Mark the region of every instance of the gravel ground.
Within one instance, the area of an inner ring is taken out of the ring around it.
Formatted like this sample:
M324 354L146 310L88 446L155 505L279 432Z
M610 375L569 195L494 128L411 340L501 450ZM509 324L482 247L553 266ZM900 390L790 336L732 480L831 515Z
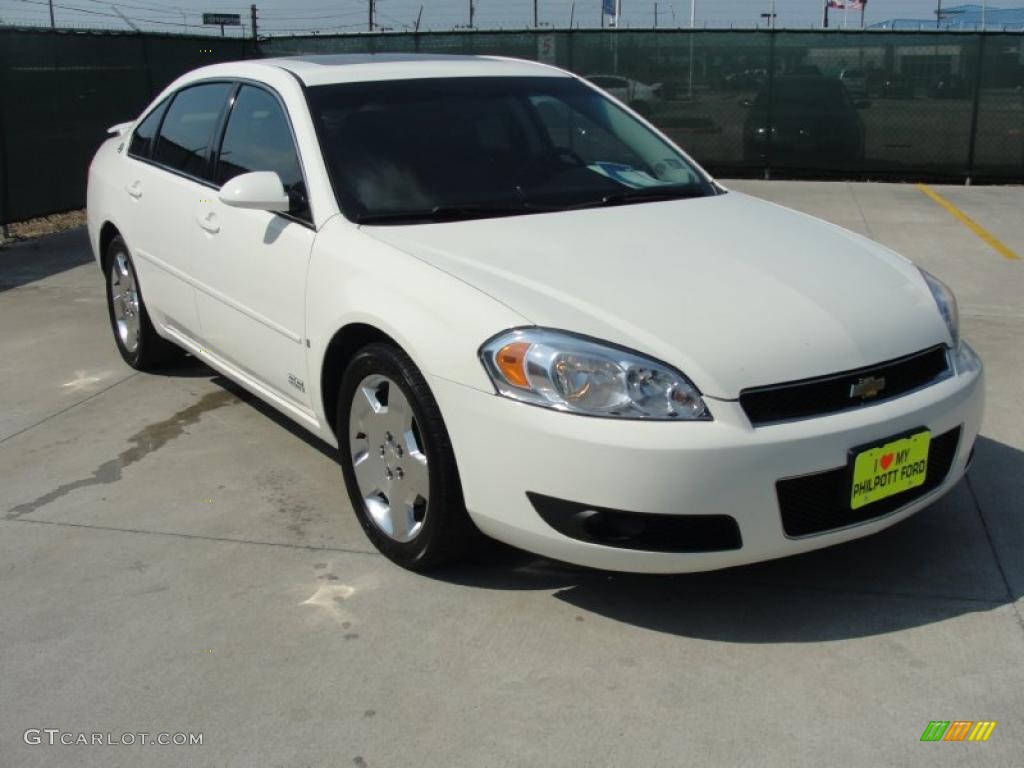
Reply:
M42 236L56 233L84 225L86 221L86 213L84 209L72 211L45 216L8 224L5 229L0 230L0 246L13 242L22 241Z

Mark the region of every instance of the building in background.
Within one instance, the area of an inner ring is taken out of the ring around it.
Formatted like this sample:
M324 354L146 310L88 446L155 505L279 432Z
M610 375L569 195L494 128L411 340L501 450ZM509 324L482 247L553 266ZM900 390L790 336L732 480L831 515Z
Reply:
M868 29L923 30L936 28L959 31L975 31L983 29L994 31L1024 31L1024 8L1004 9L988 5L984 7L979 4L969 4L941 9L941 18L936 19L934 10L931 18L915 19L905 18L893 19L869 25Z

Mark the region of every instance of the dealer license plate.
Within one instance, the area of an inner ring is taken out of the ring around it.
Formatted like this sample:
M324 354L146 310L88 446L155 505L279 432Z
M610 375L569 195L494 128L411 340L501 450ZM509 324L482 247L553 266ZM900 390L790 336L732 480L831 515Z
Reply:
M850 508L855 509L923 485L926 479L931 432L923 431L915 434L860 451L854 456Z

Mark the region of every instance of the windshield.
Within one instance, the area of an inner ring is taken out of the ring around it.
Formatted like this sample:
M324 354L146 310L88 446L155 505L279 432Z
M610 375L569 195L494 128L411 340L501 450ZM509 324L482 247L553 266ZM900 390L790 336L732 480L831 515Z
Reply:
M509 215L716 194L711 184L681 153L600 93L569 77L480 77L379 81L310 87L308 100L340 207L350 220L369 223L396 223Z

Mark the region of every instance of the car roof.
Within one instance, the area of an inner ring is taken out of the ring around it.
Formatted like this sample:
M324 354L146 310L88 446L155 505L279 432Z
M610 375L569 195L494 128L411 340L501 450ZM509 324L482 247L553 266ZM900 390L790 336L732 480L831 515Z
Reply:
M501 77L528 76L571 77L567 72L539 63L503 57L430 54L386 54L349 54L309 55L251 60L244 63L287 70L308 86L350 82L447 77Z

